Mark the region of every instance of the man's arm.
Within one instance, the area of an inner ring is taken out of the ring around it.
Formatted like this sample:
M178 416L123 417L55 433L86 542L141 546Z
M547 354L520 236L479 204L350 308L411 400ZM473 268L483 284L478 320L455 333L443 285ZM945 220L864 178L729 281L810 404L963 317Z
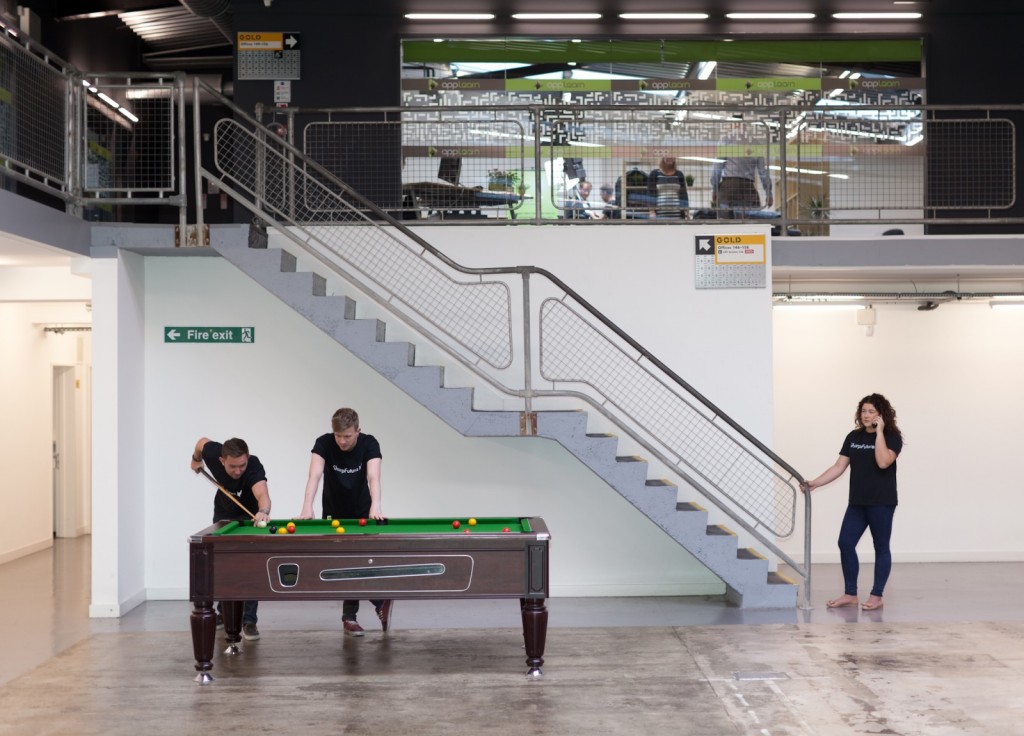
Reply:
M714 163L711 174L710 183L712 191L711 198L711 207L713 208L717 207L718 201L718 192L724 169L725 161Z
M758 174L761 180L765 196L765 207L771 207L774 202L772 190L772 182L764 157L758 157L756 166Z
M381 482L381 468L382 462L381 458L376 458L366 461L367 480L371 499L370 517L379 520L383 519L381 496L382 495Z
M258 502L258 512L255 514L254 521L266 521L270 519L271 505L271 501L267 481L260 481L253 485L252 491Z
M192 471L198 474L201 470L203 463L202 452L204 445L212 440L205 437L202 437L196 442L191 459L191 467Z
M302 510L297 518L302 519L309 519L313 518L313 503L315 499L325 467L325 459L321 456L315 453L311 453L310 463Z

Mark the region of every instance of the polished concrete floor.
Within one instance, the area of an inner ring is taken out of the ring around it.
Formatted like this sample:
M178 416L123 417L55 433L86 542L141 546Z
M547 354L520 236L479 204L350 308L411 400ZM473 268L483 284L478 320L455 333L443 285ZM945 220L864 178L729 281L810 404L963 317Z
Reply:
M1024 563L905 564L894 567L884 610L826 609L823 602L840 591L837 566L814 566L813 610L745 611L711 598L552 599L544 678L526 679L518 607L501 601L398 602L392 631L382 635L365 603L366 637L357 640L339 635L337 603L260 604L261 641L246 643L240 656L215 655L213 684L194 685L187 602L148 602L117 621L88 619L89 549L85 539L58 540L53 548L0 566L0 586L9 593L0 613L4 655L0 659L0 734L183 734L206 730L223 733L287 731L302 734L553 734L574 736L659 734L730 735L891 734L903 736L1024 734Z

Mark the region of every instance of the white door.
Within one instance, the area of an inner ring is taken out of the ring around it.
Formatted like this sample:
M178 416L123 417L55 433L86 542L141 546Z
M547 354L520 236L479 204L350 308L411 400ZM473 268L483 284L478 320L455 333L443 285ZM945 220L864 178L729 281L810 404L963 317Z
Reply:
M76 378L74 366L53 366L53 531L56 537L74 537L82 533L80 523L82 490L78 481L81 476L79 466L81 461L76 435L78 404L76 400Z

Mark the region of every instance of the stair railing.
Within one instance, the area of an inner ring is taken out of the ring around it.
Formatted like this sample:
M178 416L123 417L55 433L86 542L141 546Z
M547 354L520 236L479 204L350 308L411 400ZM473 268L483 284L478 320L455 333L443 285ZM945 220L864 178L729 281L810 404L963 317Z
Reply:
M521 400L524 434L536 434L535 399L572 397L593 408L674 472L803 579L804 609L810 609L811 500L798 489L804 480L798 472L553 273L534 266L470 268L457 263L331 173L198 79L194 91L195 151L200 152L199 92L213 95L235 115L213 125L213 171L196 155L196 192L203 192L203 180L211 182L254 215L358 290L502 395ZM796 563L774 540L794 533L798 497L804 501L804 564ZM537 377L551 383L551 388L534 388ZM199 232L203 230L202 208L197 206ZM513 287L522 288L519 300L513 298Z

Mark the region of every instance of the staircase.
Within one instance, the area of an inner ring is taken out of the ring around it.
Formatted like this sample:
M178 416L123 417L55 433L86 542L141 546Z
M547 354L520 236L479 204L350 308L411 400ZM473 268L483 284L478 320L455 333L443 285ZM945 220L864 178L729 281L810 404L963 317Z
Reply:
M538 411L527 416L518 411L474 411L472 388L445 388L443 366L415 366L415 344L386 341L386 323L376 319L356 319L356 302L345 296L326 296L326 279L317 273L297 271L297 258L283 249L269 248L257 237L251 245L243 239L213 238L212 246L218 253L460 433L467 436L518 436L530 434L555 440L600 477L725 582L728 601L746 608L794 608L799 584L769 570L769 561L752 548L739 549L736 534L724 525L708 525L708 510L695 503L677 501L677 486L667 481L648 478L648 462L641 457L617 455L619 440L612 434L587 434L588 416L587 411ZM521 425L535 418L535 426L524 432Z

